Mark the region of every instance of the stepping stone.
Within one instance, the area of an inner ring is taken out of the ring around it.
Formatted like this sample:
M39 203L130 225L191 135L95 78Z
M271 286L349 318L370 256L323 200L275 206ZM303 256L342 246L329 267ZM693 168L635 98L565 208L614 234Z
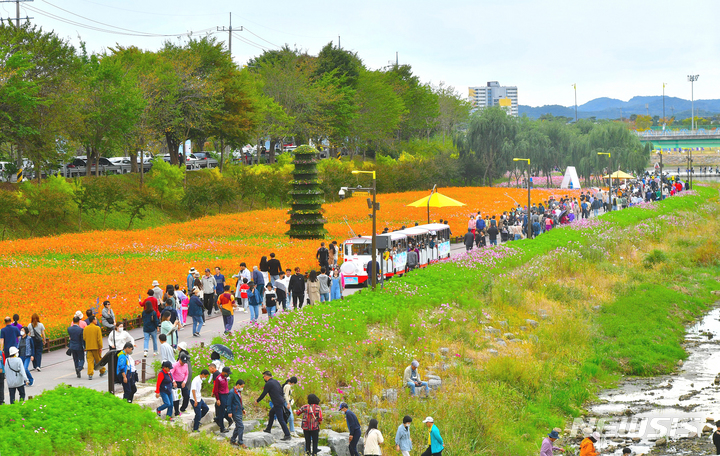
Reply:
M303 439L294 438L289 441L279 441L269 446L283 453L288 454L294 456L301 456L305 454L305 440Z
M539 324L537 321L530 319L526 319L526 323L527 323L534 328L537 328Z
M270 434L263 432L252 432L248 433L244 433L243 440L244 444L249 448L267 447L275 443L275 438Z

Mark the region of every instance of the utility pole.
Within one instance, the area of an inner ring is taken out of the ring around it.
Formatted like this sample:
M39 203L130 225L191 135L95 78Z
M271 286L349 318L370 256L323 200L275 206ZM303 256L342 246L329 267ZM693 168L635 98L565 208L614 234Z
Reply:
M342 48L341 47L341 42L340 35L338 35L338 49Z
M666 123L665 118L665 90L666 83L663 83L663 94L662 98L663 106L663 121L664 125Z
M688 75L688 81L691 82L691 132L694 131L694 125L695 127L694 120L694 82L698 80L699 76L700 75Z
M232 60L232 32L235 31L243 31L243 27L241 26L239 30L235 29L232 28L232 13L229 13L229 27L227 28L223 26L222 29L219 25L217 28L217 31L227 31L229 36L228 43L228 49Z
M16 27L19 28L21 19L20 14L20 2L31 2L35 0L0 0L0 3L16 3L16 18L8 18L8 24L11 24L14 19L16 23ZM26 20L34 19L34 17L25 17Z
M572 86L574 87L575 101L575 121L577 124L578 119L577 104L577 93L576 86L575 82Z

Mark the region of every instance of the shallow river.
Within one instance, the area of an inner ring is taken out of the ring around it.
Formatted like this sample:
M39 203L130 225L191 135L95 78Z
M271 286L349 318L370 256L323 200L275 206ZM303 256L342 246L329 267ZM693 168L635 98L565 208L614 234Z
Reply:
M602 454L620 454L623 447L628 446L637 454L646 453L659 438L666 438L669 442L668 448L662 450L668 454L699 454L689 449L690 443L710 440L710 434L702 434L703 428L710 424L707 419L720 420L720 408L718 401L720 386L715 384L716 375L720 384L720 308L715 308L700 321L687 330L685 345L689 357L674 375L640 379L630 379L623 382L615 389L605 391L599 397L602 402L590 408L591 414L598 422L592 423L586 418L585 425L577 421L573 425L573 431L580 434L582 428L594 423L604 435L599 447Z

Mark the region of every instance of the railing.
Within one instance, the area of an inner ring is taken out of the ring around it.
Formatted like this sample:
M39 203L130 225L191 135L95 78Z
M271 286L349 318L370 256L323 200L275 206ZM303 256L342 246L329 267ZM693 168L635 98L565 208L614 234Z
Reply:
M685 129L680 130L657 130L635 131L636 135L640 137L650 137L654 138L661 137L672 137L695 136L720 136L720 131L716 129L707 130L705 129L700 129L692 131Z
M69 338L66 336L54 339L48 339L48 342L43 351L46 352L59 349L66 348L69 346ZM142 320L141 315L137 317L132 319L123 319L122 321L124 328L128 330L131 329L137 328L142 326ZM103 336L109 336L110 330L106 328L101 326ZM101 325L101 321L97 321L97 325Z

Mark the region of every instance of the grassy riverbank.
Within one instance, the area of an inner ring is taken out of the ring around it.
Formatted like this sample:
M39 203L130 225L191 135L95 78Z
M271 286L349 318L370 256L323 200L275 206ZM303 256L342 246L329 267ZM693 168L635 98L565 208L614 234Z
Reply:
M382 431L390 437L405 413L418 418L432 414L443 433L449 455L484 454L536 454L543 435L553 426L563 427L570 417L578 416L600 387L612 385L622 374L647 375L670 371L685 354L681 347L683 325L701 314L714 300L709 292L718 287L717 189L698 188L697 193L603 216L596 220L553 231L533 241L518 241L506 247L477 251L467 257L408 275L374 294L366 291L331 306L317 306L276 320L269 326L224 338L240 354L233 377L243 377L252 389L260 389L259 373L269 367L278 378L295 374L300 380L296 395L300 403L308 392L320 393L325 403L343 401L369 403L366 416L373 416L373 400L387 388L399 388L403 369L413 357L420 361L422 376L431 370L443 378L443 388L433 401L409 399L401 390L397 404L380 404L390 411L379 416ZM415 442L426 441L421 425L413 428ZM198 352L194 363L204 363L208 352ZM344 426L339 416L330 423L339 430Z

